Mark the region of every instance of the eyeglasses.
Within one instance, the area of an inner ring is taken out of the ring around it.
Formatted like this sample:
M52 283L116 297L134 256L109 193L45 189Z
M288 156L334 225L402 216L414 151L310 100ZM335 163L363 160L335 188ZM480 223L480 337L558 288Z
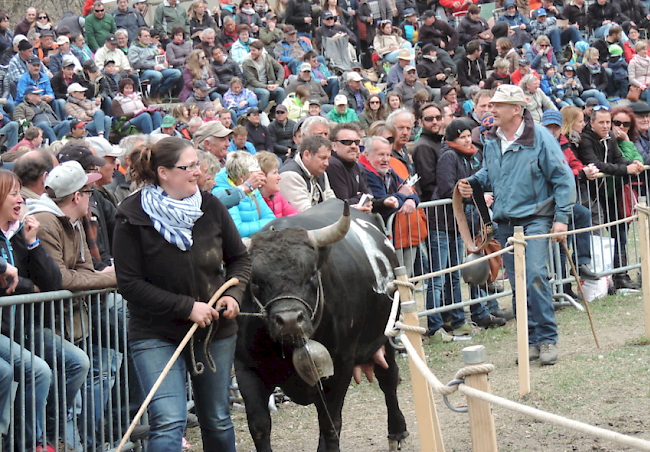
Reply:
M428 116L421 118L426 122L431 122L435 119L437 121L441 121L442 119L442 115L430 115L432 116Z
M92 189L88 189L86 190L80 190L79 193L86 194L88 194L90 196L91 193L92 195Z
M280 111L276 110L276 115L282 114L286 114L288 113L284 111Z
M371 101L368 103L373 104L381 104L381 101Z
M361 142L361 140L356 140L344 139L342 140L335 140L338 142L346 146L350 146L354 144L354 145L359 146Z
M190 172L194 171L201 166L201 162L199 159L195 164L191 165L175 166L172 167L175 168L181 169L185 171L190 171Z
M630 121L622 122L624 121L615 120L611 122L613 123L613 125L620 127L622 126L627 128L631 126L631 122Z
M610 111L610 107L605 105L597 105L593 107L593 111L602 111L600 110Z

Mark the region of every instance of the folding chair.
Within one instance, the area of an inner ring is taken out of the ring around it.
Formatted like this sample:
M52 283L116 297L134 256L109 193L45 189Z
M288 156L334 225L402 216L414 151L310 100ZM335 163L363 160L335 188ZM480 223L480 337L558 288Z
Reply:
M352 69L352 60L348 49L349 43L348 35L336 38L332 38L324 37L322 42L323 54L329 69L336 71L340 73L348 71Z

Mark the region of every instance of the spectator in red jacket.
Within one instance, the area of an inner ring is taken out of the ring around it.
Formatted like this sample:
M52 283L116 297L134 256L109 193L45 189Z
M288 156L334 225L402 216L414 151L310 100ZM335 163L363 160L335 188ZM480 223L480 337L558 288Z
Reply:
M257 152L256 156L260 167L266 176L266 182L259 190L264 199L277 218L296 215L299 212L281 195L280 190L279 183L281 176L278 171L280 164L280 160L274 153L266 151Z

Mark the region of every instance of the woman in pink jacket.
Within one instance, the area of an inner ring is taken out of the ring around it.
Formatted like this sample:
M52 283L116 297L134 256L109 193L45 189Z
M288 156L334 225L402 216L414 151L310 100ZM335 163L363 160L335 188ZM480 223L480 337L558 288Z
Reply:
M261 170L266 174L266 183L258 189L264 199L277 218L285 216L292 216L298 213L287 201L280 192L279 182L281 177L278 171L280 165L280 161L277 156L273 153L265 151L261 151L256 154Z

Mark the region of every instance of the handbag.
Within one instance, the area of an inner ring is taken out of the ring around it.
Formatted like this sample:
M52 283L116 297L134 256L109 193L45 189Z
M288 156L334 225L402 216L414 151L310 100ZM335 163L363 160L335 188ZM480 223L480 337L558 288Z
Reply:
M639 101L640 96L642 92L641 88L637 86L633 85L632 84L629 88L628 95L627 93L626 99L631 100L629 101L635 102Z

